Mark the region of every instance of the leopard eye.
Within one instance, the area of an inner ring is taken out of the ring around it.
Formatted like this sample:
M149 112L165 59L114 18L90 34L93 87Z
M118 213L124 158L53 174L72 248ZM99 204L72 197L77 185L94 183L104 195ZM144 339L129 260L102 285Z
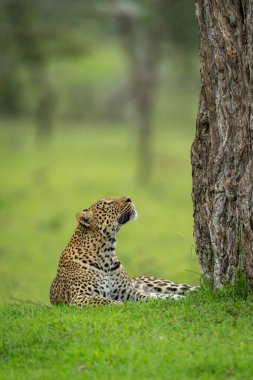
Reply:
M105 200L102 201L98 203L98 207L101 209L108 208L109 206L112 202L110 201L103 201Z
M103 208L108 209L110 206L110 204L108 203L104 203L103 206Z

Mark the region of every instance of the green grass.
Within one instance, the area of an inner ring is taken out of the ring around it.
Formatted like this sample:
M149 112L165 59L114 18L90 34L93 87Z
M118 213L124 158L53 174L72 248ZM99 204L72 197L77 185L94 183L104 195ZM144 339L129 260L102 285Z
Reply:
M192 294L186 299L178 301L168 300L159 300L144 304L138 303L129 303L119 307L89 307L82 309L18 303L6 305L0 308L1 326L0 361L0 378L13 380L42 379L192 379L253 379L253 324L253 297L246 299L220 293L211 295L209 291L202 290L199 294Z

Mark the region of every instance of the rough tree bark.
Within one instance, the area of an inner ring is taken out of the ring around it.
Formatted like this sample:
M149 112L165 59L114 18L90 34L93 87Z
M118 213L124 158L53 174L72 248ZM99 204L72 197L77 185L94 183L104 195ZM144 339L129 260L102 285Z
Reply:
M238 268L242 269L250 287L253 288L253 153L253 115L252 111L253 97L253 0L195 0L197 17L199 25L200 37L201 84L199 107L196 125L196 134L191 153L193 174L194 232L196 244L196 251L205 277L213 281L215 287L221 287L225 284L234 284Z

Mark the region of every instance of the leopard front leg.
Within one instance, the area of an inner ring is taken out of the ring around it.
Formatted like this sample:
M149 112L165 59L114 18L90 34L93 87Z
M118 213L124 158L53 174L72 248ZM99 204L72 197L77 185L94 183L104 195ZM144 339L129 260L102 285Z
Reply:
M123 286L118 289L117 292L115 290L114 295L114 300L119 300L124 302L129 301L147 301L153 297L150 295L141 290L134 288L131 284L127 284L125 287Z
M124 302L129 301L147 301L153 298L151 294L150 296L145 290L138 289L133 286L132 281L122 267L121 267L119 271L115 273L114 274L111 278L112 287L111 290L111 298L114 300L119 300Z
M131 286L126 292L124 296L123 301L147 301L153 298L152 296L148 294L141 290L139 290Z

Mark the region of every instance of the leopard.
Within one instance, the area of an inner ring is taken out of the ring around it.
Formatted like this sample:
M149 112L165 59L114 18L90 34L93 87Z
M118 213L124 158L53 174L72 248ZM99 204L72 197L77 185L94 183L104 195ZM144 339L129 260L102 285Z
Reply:
M156 298L166 298L170 297L177 298L184 297L189 291L196 290L195 286L180 284L160 278L146 276L132 277L128 275L116 254L116 236L123 225L137 218L137 212L134 204L128 196L121 197L109 197L98 200L88 208L84 209L76 214L78 224L69 242L60 257L56 276L51 284L50 293L50 301L52 305L65 305L82 307L88 305L120 305L128 301L146 301Z

